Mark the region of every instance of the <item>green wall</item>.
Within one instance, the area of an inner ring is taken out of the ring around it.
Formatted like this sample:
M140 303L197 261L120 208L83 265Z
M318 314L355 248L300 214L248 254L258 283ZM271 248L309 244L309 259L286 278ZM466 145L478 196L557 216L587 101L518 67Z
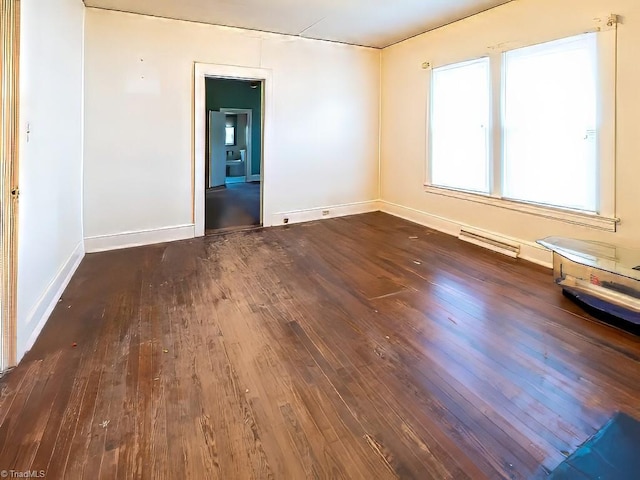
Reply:
M260 174L261 162L261 136L262 118L261 85L256 88L250 88L250 81L210 78L206 78L206 107L207 111L213 110L218 111L222 108L239 108L252 110L251 159L251 172L255 175Z

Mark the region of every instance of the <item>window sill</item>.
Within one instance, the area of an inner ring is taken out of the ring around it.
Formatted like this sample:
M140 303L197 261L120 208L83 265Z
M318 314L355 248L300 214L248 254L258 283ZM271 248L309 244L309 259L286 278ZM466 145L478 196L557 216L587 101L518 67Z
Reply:
M426 193L444 196L497 207L520 212L545 218L557 220L567 223L611 232L615 232L617 225L620 221L618 218L613 218L572 210L540 205L494 197L485 194L468 192L430 185L425 184L424 189Z

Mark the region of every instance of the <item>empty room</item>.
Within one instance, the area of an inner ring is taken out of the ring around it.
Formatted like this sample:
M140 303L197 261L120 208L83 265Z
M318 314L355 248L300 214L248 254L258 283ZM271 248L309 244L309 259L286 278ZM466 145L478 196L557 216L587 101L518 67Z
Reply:
M640 62L640 3L633 0L399 0L393 2L249 0L0 0L1 85L0 182L0 476L4 478L99 479L394 479L635 479L640 467L640 207L636 180L640 177Z

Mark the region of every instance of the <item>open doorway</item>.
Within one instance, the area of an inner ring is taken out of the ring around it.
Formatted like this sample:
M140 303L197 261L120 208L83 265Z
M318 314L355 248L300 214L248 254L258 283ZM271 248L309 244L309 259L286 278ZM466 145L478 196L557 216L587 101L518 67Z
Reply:
M261 226L261 193L262 136L263 85L261 81L223 78L205 78L206 119L205 200L204 210L205 216L205 233L214 233L236 229Z
M261 96L261 116L253 115L253 124L259 118L261 143L259 151L260 205L260 225L270 225L275 215L271 186L271 170L274 144L273 125L273 84L272 71L268 69L230 65L203 63L196 62L194 66L193 129L193 219L195 237L205 235L205 197L208 174L207 124L206 80L211 79L222 79L258 82ZM256 148L253 144L252 157L256 157ZM221 108L232 108L227 103Z

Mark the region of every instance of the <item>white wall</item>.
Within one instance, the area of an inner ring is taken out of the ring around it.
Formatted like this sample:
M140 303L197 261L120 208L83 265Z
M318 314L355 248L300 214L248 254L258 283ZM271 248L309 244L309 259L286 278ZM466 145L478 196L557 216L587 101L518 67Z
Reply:
M31 346L83 254L82 211L82 148L83 28L84 6L81 0L21 0L20 113L21 133L19 179L20 183L18 269L18 358ZM27 122L31 126L27 141Z
M640 97L637 92L640 81L640 62L636 59L640 40L640 3L636 0L519 0L403 42L383 50L382 59L381 197L387 204L386 209L432 224L446 230L453 224L466 224L528 242L553 234L594 239L623 245L638 246L640 238L640 203L638 199L638 180L640 176L640 137L637 132L640 121ZM488 47L518 41L543 41L565 35L580 33L582 27L595 24L592 20L613 13L622 16L618 29L617 168L616 214L621 220L617 233L610 233L486 205L425 193L424 189L426 148L426 72L420 65L426 61L442 64L465 60L486 52Z
M278 213L376 200L378 195L379 50L229 28L149 17L89 8L86 12L85 115L85 235L91 245L103 238L124 233L193 225L193 125L194 62L231 65L272 70L272 155L265 160L269 174L265 188L266 226L273 222Z

